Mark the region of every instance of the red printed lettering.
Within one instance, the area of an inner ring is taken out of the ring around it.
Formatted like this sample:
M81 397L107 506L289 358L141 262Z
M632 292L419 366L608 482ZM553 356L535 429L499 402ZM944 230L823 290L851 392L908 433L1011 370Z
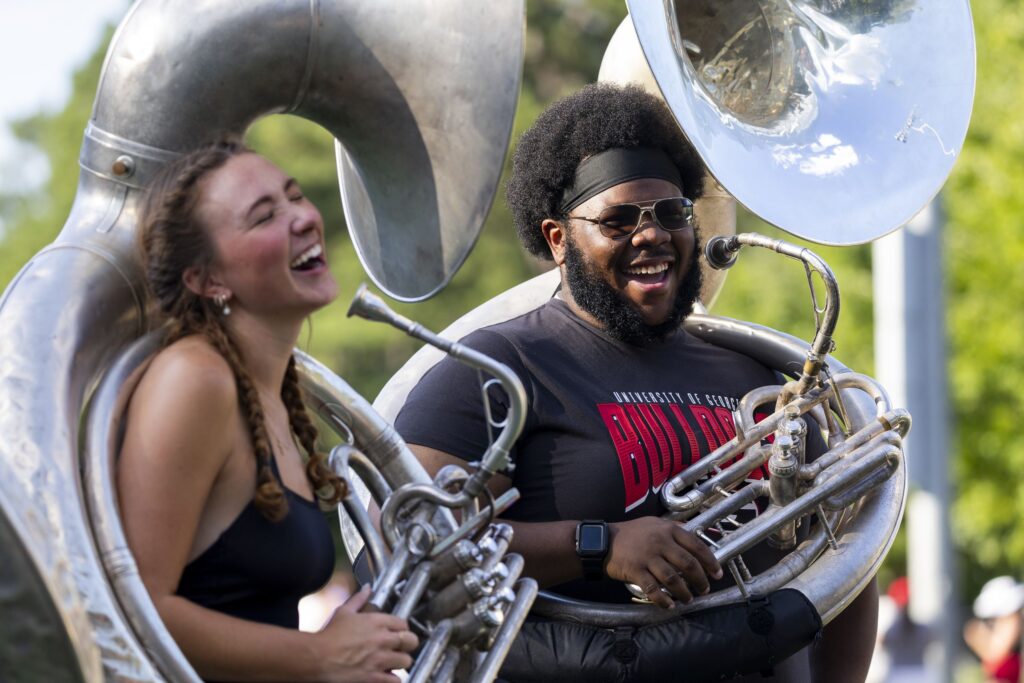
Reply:
M704 406L690 405L689 408L704 436L709 446L709 451L714 451L729 440L722 429L712 410Z
M669 477L673 476L683 469L682 458L682 451L679 439L669 420L659 405L651 405L647 407L656 420L660 430L664 435L668 442L671 459L669 463Z
M626 511L630 510L645 501L650 491L650 482L647 459L642 447L636 430L630 422L624 408L618 404L599 404L598 408L602 419L612 439L621 467L625 492Z
M670 408L678 423L682 429L687 439L689 447L689 461L681 469L693 464L700 456L700 452L697 440L695 434L687 421L683 415L678 405L672 404Z

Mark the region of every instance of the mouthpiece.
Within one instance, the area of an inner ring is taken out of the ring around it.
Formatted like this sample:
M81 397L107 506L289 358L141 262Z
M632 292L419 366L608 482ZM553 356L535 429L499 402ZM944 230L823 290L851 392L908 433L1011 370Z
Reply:
M356 316L375 321L393 324L395 315L387 306L381 298L368 290L367 285L364 283L359 286L347 312L347 317Z
M708 241L705 247L705 257L709 265L713 268L719 270L724 270L732 267L736 261L737 255L741 247L740 241L733 236L728 237L724 236L717 236Z

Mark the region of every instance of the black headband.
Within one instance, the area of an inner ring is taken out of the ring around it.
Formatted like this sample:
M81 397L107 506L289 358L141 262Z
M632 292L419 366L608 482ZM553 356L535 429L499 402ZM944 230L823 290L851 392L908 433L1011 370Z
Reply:
M584 159L577 167L573 183L564 190L560 208L563 213L567 213L592 197L609 188L624 182L641 178L657 178L671 182L683 190L681 177L677 167L666 152L659 148L636 147L638 148L611 148Z

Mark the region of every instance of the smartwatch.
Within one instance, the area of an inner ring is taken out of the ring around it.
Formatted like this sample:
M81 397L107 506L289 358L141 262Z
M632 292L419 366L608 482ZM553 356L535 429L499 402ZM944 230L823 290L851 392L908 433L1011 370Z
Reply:
M594 581L603 579L605 575L603 565L609 549L609 536L607 523L599 520L583 520L576 526L575 541L576 552L581 562L584 578L589 581Z

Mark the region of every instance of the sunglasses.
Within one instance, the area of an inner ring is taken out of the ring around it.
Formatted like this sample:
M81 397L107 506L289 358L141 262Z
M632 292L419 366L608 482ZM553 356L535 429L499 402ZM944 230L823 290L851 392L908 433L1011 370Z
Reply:
M662 229L672 232L693 226L693 202L683 197L673 197L655 200L644 204L628 203L609 206L603 209L597 217L567 216L571 218L586 221L596 224L603 235L614 240L620 240L632 237L640 228L644 212L648 212Z

